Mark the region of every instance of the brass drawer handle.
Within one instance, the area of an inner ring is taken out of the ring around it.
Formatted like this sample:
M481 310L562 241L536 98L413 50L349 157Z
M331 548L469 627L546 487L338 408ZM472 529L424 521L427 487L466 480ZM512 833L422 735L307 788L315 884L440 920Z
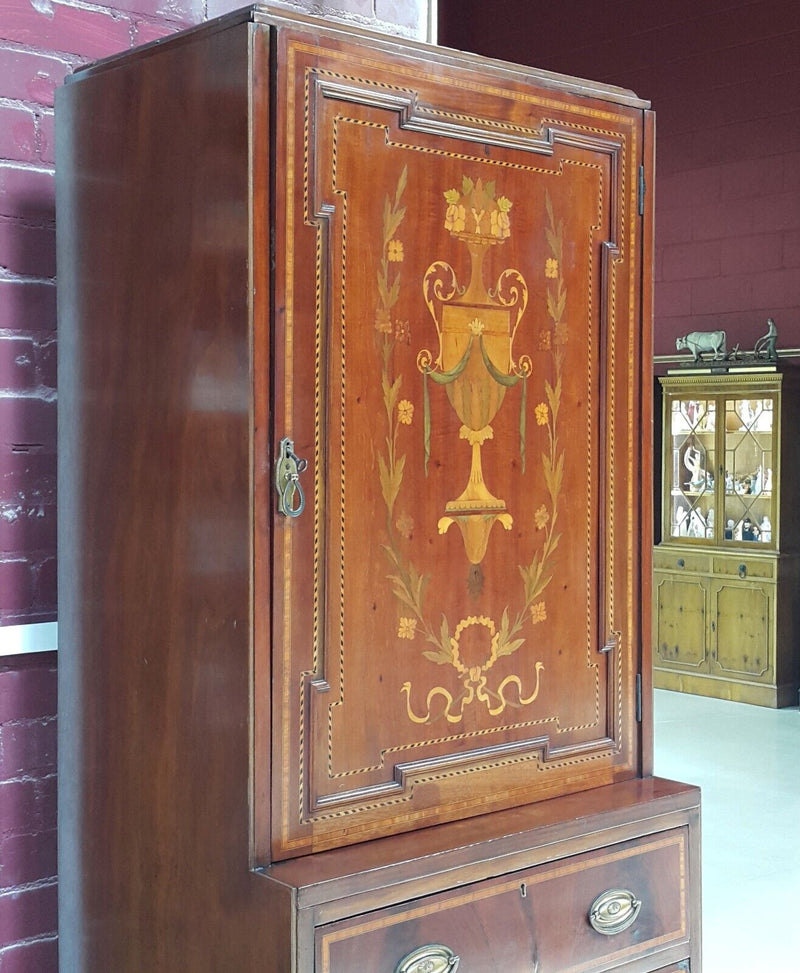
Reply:
M604 935L615 935L622 932L630 927L638 917L642 903L630 891L619 889L610 889L598 896L592 904L589 913L589 921L595 931Z
M454 973L458 968L460 960L458 956L446 946L438 944L431 944L417 948L405 956L396 966L395 973Z
M744 579L747 574L747 566L745 563L741 563L738 568L738 573L740 578Z

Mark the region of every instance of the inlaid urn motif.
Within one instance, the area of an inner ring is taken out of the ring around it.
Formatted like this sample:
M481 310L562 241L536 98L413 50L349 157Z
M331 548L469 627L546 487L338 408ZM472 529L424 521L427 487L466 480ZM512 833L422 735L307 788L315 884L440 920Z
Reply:
M520 452L524 469L524 435L525 382L533 370L529 355L514 359L514 339L528 302L528 288L520 271L507 267L499 275L495 289L487 288L483 270L494 247L502 245L511 233L511 200L495 194L495 184L463 178L461 189L450 189L444 194L446 202L445 228L467 247L471 262L470 280L466 287L459 286L454 269L442 259L430 264L423 281L424 298L436 326L439 342L437 355L426 349L419 352L417 364L425 379L425 438L426 470L430 449L430 420L428 379L444 387L450 403L462 424L458 433L471 449L471 467L468 482L460 494L448 502L438 524L439 533L445 533L454 522L461 530L468 560L477 566L483 560L492 528L497 521L508 531L514 522L504 500L493 495L484 477L482 448L493 436L492 424L503 403L507 390L523 379L523 392L520 417Z

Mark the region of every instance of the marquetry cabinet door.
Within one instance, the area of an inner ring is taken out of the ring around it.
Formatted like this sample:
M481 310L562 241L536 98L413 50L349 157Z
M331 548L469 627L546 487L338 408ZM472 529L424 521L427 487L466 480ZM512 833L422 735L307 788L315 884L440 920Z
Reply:
M641 372L649 341L642 326L641 269L647 233L637 188L650 164L649 117L636 98L609 102L531 83L522 73L497 73L477 60L400 55L284 29L276 41L274 435L280 500L269 553L275 576L256 579L273 606L272 742L256 754L256 777L272 769L271 826L265 804L255 815L265 853L280 858L613 782L638 774L641 758L636 702L643 625L638 538L643 527L639 490L644 432Z

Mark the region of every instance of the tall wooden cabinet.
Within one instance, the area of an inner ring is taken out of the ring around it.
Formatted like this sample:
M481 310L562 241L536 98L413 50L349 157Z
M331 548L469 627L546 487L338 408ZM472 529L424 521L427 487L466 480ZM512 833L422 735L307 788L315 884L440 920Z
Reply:
M796 595L800 574L800 499L794 441L800 415L797 375L765 365L716 374L709 368L698 374L676 374L663 377L663 505L662 542L655 547L653 600L655 686L775 707L796 704L800 673L800 610Z
M278 973L555 971L699 969L699 796L696 788L653 778L649 639L651 498L642 485L651 462L649 390L653 121L646 104L631 93L256 7L77 73L58 95L58 230L60 333L60 864L62 973Z

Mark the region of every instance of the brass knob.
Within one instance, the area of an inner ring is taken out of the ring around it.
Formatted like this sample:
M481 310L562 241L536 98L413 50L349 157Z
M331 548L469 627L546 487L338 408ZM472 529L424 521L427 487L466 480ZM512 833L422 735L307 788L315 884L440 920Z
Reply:
M405 956L395 967L395 973L455 973L461 959L446 946L439 944L431 944L417 948Z
M630 891L619 889L610 889L599 895L591 905L588 918L593 929L602 935L615 935L622 932L631 926L638 917L642 904Z

